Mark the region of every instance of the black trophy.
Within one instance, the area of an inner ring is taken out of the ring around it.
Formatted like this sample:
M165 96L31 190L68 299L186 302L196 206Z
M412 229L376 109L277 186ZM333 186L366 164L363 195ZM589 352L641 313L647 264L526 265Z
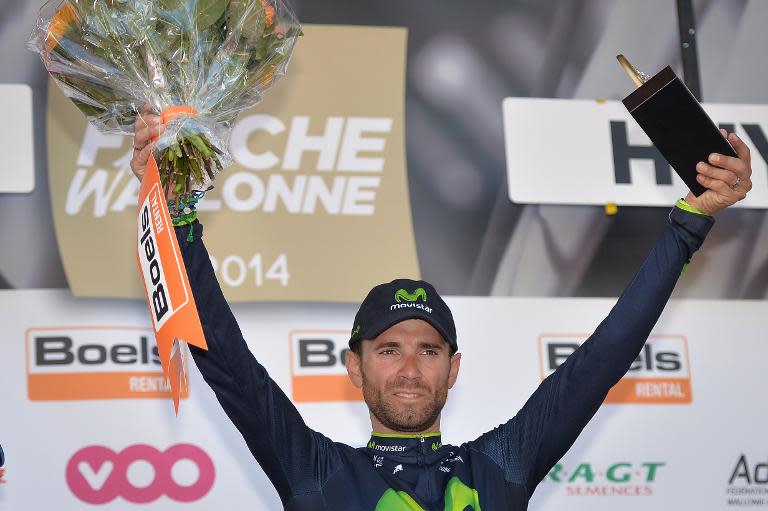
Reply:
M633 117L695 196L700 196L706 189L696 181L696 165L699 161L708 162L709 153L717 153L737 157L736 152L690 91L668 65L653 77L648 77L634 68L623 55L618 55L617 59L638 88L623 99L623 103Z

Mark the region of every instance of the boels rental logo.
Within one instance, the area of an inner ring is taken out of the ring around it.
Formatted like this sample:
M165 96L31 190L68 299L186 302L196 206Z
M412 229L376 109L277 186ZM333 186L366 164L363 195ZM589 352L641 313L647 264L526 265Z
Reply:
M362 401L362 392L351 384L346 371L345 361L348 350L349 330L295 330L290 333L292 394L293 402Z
M152 329L136 327L59 327L29 328L26 333L26 345L28 392L29 399L34 401L136 398L167 398L171 396L169 385L164 378ZM182 398L187 398L189 394L188 387L184 381L180 393Z
M640 353L626 374L609 392L604 402L611 404L629 403L638 404L688 404L692 402L692 395L689 356L686 337L679 335L651 335ZM541 334L538 341L541 376L542 380L552 373L587 339L589 335L549 334Z

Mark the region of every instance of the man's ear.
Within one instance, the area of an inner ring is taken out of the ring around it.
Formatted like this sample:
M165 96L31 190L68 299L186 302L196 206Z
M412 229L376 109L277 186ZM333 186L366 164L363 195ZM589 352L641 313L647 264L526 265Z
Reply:
M450 363L450 368L448 384L449 389L453 387L457 379L460 366L461 357L461 353L458 352L451 356Z
M355 352L350 349L346 354L346 367L350 380L354 387L358 388L362 388L362 382L361 359Z

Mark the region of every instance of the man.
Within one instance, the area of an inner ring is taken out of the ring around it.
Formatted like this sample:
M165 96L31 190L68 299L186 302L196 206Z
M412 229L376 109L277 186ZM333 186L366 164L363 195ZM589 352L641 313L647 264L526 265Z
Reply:
M3 468L5 461L4 455L1 445L0 447L0 484L5 484L4 476L5 474L5 469Z
M610 388L622 377L635 359L661 313L682 270L703 241L714 221L711 215L745 197L752 185L749 148L733 133L727 136L740 158L711 155L708 162L697 165L698 179L708 190L698 198L690 194L671 210L667 227L639 271L608 316L587 341L539 386L520 411L508 422L459 447L440 443L440 414L450 389L457 379L461 359L452 314L434 288L424 281L398 280L373 288L361 305L353 323L347 367L352 384L361 389L370 412L373 433L367 447L355 448L333 441L307 427L291 402L251 354L216 280L202 238L202 226L196 221L176 231L209 348L208 352L191 347L193 358L223 407L274 486L287 510L446 511L525 509L536 486L567 451L599 407ZM146 112L137 125L131 170L141 179L151 150L150 138L162 132L159 118Z

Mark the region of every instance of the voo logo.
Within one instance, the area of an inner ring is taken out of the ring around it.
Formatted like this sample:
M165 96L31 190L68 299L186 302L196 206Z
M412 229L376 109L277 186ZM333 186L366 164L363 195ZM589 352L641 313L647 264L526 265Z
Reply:
M136 504L151 503L164 495L177 502L193 502L205 496L213 486L216 472L211 458L199 447L189 444L177 444L162 452L150 445L135 444L117 453L105 446L88 446L76 452L69 461L66 468L66 482L73 494L79 499L90 504L106 504L119 497Z
M292 397L295 402L362 401L362 393L350 383L345 366L348 350L349 330L339 330L299 330L290 332L289 347L291 353Z

